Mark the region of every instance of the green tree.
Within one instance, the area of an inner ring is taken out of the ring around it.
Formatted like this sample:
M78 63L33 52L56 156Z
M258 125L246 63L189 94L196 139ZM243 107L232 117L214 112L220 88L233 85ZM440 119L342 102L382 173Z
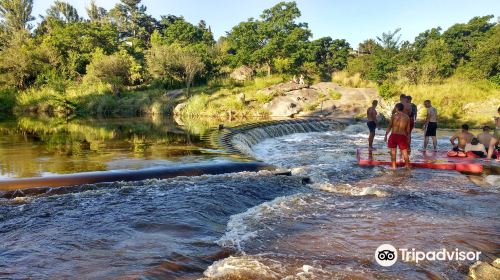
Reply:
M453 64L456 68L462 61L465 62L469 61L470 57L470 51L474 49L477 45L486 35L486 34L495 24L490 22L494 15L487 15L489 16L477 17L472 18L468 23L462 24L456 24L452 26L444 32L443 31L442 37L447 44L449 49L453 56Z
M95 0L92 0L88 7L86 9L87 14L91 22L101 22L105 20L107 16L108 12L103 8L96 5Z
M119 97L122 89L125 85L130 85L132 82L132 76L133 58L125 52L116 53L106 56L102 50L98 49L94 54L91 62L87 67L87 74L85 77L85 81L90 83L99 82L109 84L113 93Z
M467 69L470 77L474 79L490 79L494 77L499 75L500 71L500 25L496 24L494 27L489 30L486 38L477 44L476 48L470 52L470 61L467 66Z
M53 17L67 23L73 23L78 22L82 20L78 14L77 10L71 5L68 2L56 0L51 7L47 10L47 14L49 17Z
M120 33L120 39L131 43L137 45L140 49L145 47L150 40L150 36L156 27L156 21L150 16L146 14L146 8L144 5L140 5L141 0L121 0L114 8L109 11L108 16L113 23L115 23Z
M11 33L22 30L31 28L28 23L35 18L31 15L33 6L33 0L0 0L0 17L7 31Z
M188 95L190 93L190 89L196 76L202 72L205 66L202 61L201 57L194 51L188 47L183 47L176 44L169 45L159 44L153 44L146 57L148 71L155 79L162 79L169 77L185 83Z
M323 37L312 42L314 50L314 58L316 65L319 69L322 74L329 76L332 72L344 69L347 65L349 54L351 49L349 43L345 40L338 39L334 40L329 37Z
M298 69L307 59L307 50L311 33L307 28L307 23L297 23L296 20L301 16L300 11L295 2L281 2L269 9L264 10L259 20L250 19L235 26L228 35L227 39L230 46L230 53L232 57L233 65L249 64L266 67L268 76L272 73L275 61L280 63L283 69Z
M422 58L420 62L422 70L422 76L423 82L431 82L437 79L442 79L448 77L452 74L453 70L453 56L449 50L448 51L448 46L443 39L438 39L429 41L422 51Z

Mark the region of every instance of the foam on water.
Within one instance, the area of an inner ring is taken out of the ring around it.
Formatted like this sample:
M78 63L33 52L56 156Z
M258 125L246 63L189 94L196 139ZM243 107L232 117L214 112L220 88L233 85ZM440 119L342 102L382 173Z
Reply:
M309 176L313 182L307 191L280 197L253 207L244 212L231 216L223 237L217 241L219 245L236 249L238 253L230 258L217 262L204 273L209 279L338 279L359 278L366 279L395 278L418 279L446 277L450 279L464 278L470 263L398 263L392 270L383 270L373 262L373 252L378 245L387 243L420 249L443 248L459 248L471 250L480 250L486 255L498 255L500 244L497 233L500 227L498 193L491 188L483 188L472 183L463 175L454 171L418 170L393 172L384 167L364 168L357 166L355 159L355 149L367 147L368 130L364 124L350 125L343 131L312 132L265 139L251 147L249 153L260 160L282 167L291 169L292 175ZM421 132L417 130L413 135L413 147L418 150L424 141ZM375 139L375 148L385 148L382 131L378 130ZM438 146L443 147L449 145L448 136L438 138ZM497 176L491 175L483 179L491 185L497 184ZM248 264L254 264L253 268L247 270Z

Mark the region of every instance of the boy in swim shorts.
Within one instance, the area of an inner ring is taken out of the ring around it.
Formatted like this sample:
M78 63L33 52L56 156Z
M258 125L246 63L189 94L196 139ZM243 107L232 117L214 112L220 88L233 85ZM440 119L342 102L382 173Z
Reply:
M388 142L388 147L391 151L391 163L392 169L396 169L396 158L397 148L398 146L405 162L405 166L409 169L410 168L410 164L408 152L409 144L409 140L408 136L410 132L410 119L408 115L403 112L404 106L402 103L396 104L396 112L392 115L390 123L386 131L384 141ZM387 138L390 131L391 134L388 140Z

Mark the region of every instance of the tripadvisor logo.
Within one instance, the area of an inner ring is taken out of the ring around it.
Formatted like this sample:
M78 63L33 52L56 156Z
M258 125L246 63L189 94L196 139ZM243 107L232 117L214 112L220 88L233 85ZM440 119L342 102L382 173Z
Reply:
M402 248L397 249L393 246L389 244L381 244L376 250L374 256L377 263L384 267L388 267L394 265L399 259L404 262L413 262L418 263L422 261L478 261L481 252L477 251L461 251L457 249L450 251L445 248L435 251L419 251L414 248L410 249Z

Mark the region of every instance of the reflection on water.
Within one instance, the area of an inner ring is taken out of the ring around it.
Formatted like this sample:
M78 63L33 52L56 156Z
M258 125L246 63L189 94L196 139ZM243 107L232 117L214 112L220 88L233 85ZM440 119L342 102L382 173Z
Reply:
M50 118L33 118L23 117L13 121L5 121L0 124L0 178L19 177L33 177L53 174L122 169L137 169L155 166L162 166L174 163L188 163L211 159L218 156L207 152L200 139L214 124L206 122L187 122L185 126L181 126L170 120L159 118L100 119L78 120L69 120Z

